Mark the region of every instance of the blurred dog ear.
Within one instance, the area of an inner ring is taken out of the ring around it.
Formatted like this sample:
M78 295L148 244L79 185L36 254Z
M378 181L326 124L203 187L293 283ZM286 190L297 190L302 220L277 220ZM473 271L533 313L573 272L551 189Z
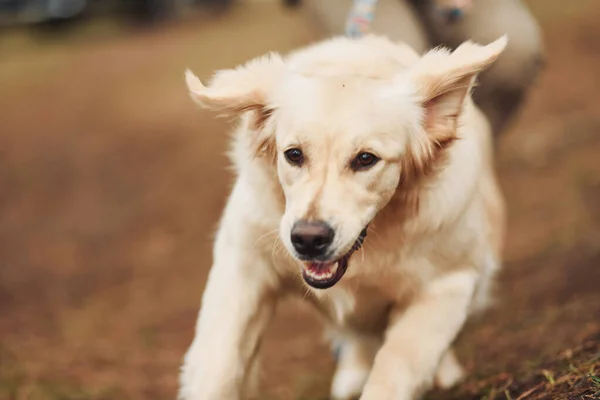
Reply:
M269 109L269 95L275 83L283 70L284 63L280 55L272 53L256 58L237 68L218 71L206 87L189 69L185 72L186 81L191 98L198 104L203 107L219 111L224 115L238 115L246 111L255 110Z
M498 59L505 48L508 39L504 36L490 44L483 46L468 41L459 46L453 53L441 48L432 50L423 56L409 71L409 78L413 85L416 85L418 98L424 109L424 128L430 138L441 145L451 141L455 138L459 116L463 109L464 102L472 87L476 76Z
M253 132L249 145L254 156L266 156L274 161L275 155L275 141L274 132L267 128L267 124L274 110L274 105L269 102L269 98L284 69L284 61L278 53L270 53L264 56L256 58L234 69L222 70L217 73L206 87L189 69L185 72L186 81L191 98L198 104L203 107L216 110L225 116L237 116L250 111L249 129Z

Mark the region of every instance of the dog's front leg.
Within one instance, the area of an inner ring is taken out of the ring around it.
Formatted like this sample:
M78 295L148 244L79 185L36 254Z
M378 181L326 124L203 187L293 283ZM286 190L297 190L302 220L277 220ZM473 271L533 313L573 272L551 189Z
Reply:
M273 313L276 301L276 285L272 268L264 255L258 254L254 247L255 236L245 235L237 231L245 229L237 221L234 227L225 220L219 233L215 247L215 259L204 294L196 329L196 334L192 344L186 355L181 375L180 400L240 400L249 397L248 390L252 383L248 382L258 354L258 346L265 327Z
M412 400L431 386L436 369L442 356L446 352L465 322L477 280L477 274L473 271L465 271L452 273L436 280L427 285L422 292L404 312L391 322L383 345L377 353L372 370L360 400Z

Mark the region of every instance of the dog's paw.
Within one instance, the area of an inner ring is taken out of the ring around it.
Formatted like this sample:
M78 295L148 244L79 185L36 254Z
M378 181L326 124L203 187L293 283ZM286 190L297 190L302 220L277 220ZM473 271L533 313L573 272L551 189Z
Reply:
M344 368L345 369L338 369L334 377L332 385L331 394L332 400L351 400L358 399L368 378L369 370Z
M439 388L446 389L451 388L463 380L465 373L462 367L456 358L454 352L451 348L442 358L435 375L435 383Z

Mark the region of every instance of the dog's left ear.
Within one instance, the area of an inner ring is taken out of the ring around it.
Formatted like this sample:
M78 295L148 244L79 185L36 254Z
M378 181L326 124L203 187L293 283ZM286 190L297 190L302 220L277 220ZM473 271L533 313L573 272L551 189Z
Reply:
M469 41L464 43L451 53L443 49L434 49L423 56L409 71L410 80L416 87L419 100L424 109L424 128L430 138L440 144L452 141L455 137L458 118L462 112L465 99L472 88L476 75L496 61L507 45L507 37L503 36L489 45L481 46Z

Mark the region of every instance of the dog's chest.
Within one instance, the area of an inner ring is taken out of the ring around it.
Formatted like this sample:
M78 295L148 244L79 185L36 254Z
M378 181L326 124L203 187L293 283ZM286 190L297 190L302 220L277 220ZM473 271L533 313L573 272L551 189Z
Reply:
M390 311L398 307L398 293L389 293L383 286L357 285L350 282L346 284L340 284L322 294L316 296L317 306L329 321L340 328L370 334L380 335L387 327Z
M401 313L421 291L426 282L431 281L442 268L436 267L437 257L447 256L447 252L441 252L442 246L437 246L435 254L429 251L430 247L421 243L412 245L413 251L408 253L401 248L378 248L365 254L364 258L355 260L350 266L347 274L331 289L314 291L314 305L335 325L341 328L371 334L380 335L387 327L391 313ZM449 262L445 257L444 261Z

